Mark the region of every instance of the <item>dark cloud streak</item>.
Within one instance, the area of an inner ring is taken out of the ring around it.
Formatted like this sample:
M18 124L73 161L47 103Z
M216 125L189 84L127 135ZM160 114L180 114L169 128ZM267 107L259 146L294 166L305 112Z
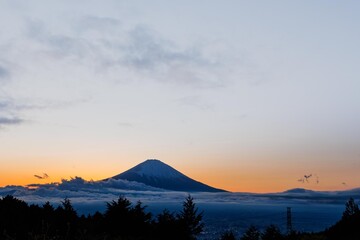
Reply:
M1 99L0 97L0 129L6 126L14 125L18 125L22 124L25 120L20 117L19 116L19 110L17 106L15 105L13 100L11 99Z
M24 122L24 120L20 118L16 117L0 117L0 127L7 125L18 125Z
M42 176L38 175L35 174L34 177L42 180L45 179L49 178L49 177L47 173L43 173L43 175Z

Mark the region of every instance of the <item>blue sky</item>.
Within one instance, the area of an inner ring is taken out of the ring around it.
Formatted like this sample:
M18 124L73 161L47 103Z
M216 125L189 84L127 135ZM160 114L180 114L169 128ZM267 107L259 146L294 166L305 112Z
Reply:
M219 187L240 190L268 191L298 186L297 179L306 174L315 173L322 177L321 185L313 183L309 188L328 189L344 188L343 181L350 187L359 186L360 154L360 88L359 73L360 57L359 3L355 1L121 1L16 1L0 1L0 152L1 174L6 176L0 184L24 184L31 181L34 173L49 172L53 180L76 175L97 179L117 174L148 158L158 158L195 178Z

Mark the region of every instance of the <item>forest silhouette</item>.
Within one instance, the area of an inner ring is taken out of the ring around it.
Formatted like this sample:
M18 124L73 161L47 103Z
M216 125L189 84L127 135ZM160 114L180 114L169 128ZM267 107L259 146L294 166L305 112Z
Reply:
M126 198L122 197L107 203L107 207L104 213L96 212L92 214L78 216L69 199L65 198L58 207L54 208L48 201L41 206L27 203L10 195L0 198L0 240L11 240L117 240L140 240L144 239L172 240L194 240L203 232L204 226L202 219L204 213L199 211L192 197L188 195L182 203L182 210L177 213L165 209L159 214L155 216L151 213L146 211L146 207L139 201L134 204ZM218 240L311 240L360 240L360 214L359 207L351 197L346 203L342 218L337 223L321 232L311 233L291 231L285 234L275 225L271 225L261 231L255 226L251 226L240 236L235 236L234 232L230 231L224 232Z

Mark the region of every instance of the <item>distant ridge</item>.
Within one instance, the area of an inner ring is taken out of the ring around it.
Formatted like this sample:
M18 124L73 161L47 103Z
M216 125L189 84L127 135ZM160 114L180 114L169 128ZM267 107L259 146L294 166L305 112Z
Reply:
M283 192L284 193L297 193L301 194L306 193L314 193L315 191L302 188L292 188L294 189L290 189Z
M225 192L225 190L215 188L202 183L197 181L190 178L168 165L156 159L149 159L122 173L112 177L112 179L119 179L139 182L153 187L160 188L168 190L176 191L199 192Z
M293 188L295 189L290 189L283 192L280 192L284 194L290 193L289 194L295 193L293 194L327 194L342 195L347 195L351 196L352 194L355 195L359 195L360 193L360 188L356 188L343 190L329 190L331 191L326 190L322 190L320 191L307 189L301 188Z

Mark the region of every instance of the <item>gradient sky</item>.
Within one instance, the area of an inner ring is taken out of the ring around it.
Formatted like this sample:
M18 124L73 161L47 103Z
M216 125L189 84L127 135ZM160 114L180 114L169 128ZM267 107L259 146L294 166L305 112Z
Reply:
M360 1L249 1L227 0L172 1L66 0L0 0L0 186L55 181L73 176L96 180L115 175L149 158L158 158L191 177L217 187L234 191L273 192L298 187L320 190L348 189L360 186ZM297 181L305 174L314 174L308 184ZM50 179L38 180L32 176L46 172Z

